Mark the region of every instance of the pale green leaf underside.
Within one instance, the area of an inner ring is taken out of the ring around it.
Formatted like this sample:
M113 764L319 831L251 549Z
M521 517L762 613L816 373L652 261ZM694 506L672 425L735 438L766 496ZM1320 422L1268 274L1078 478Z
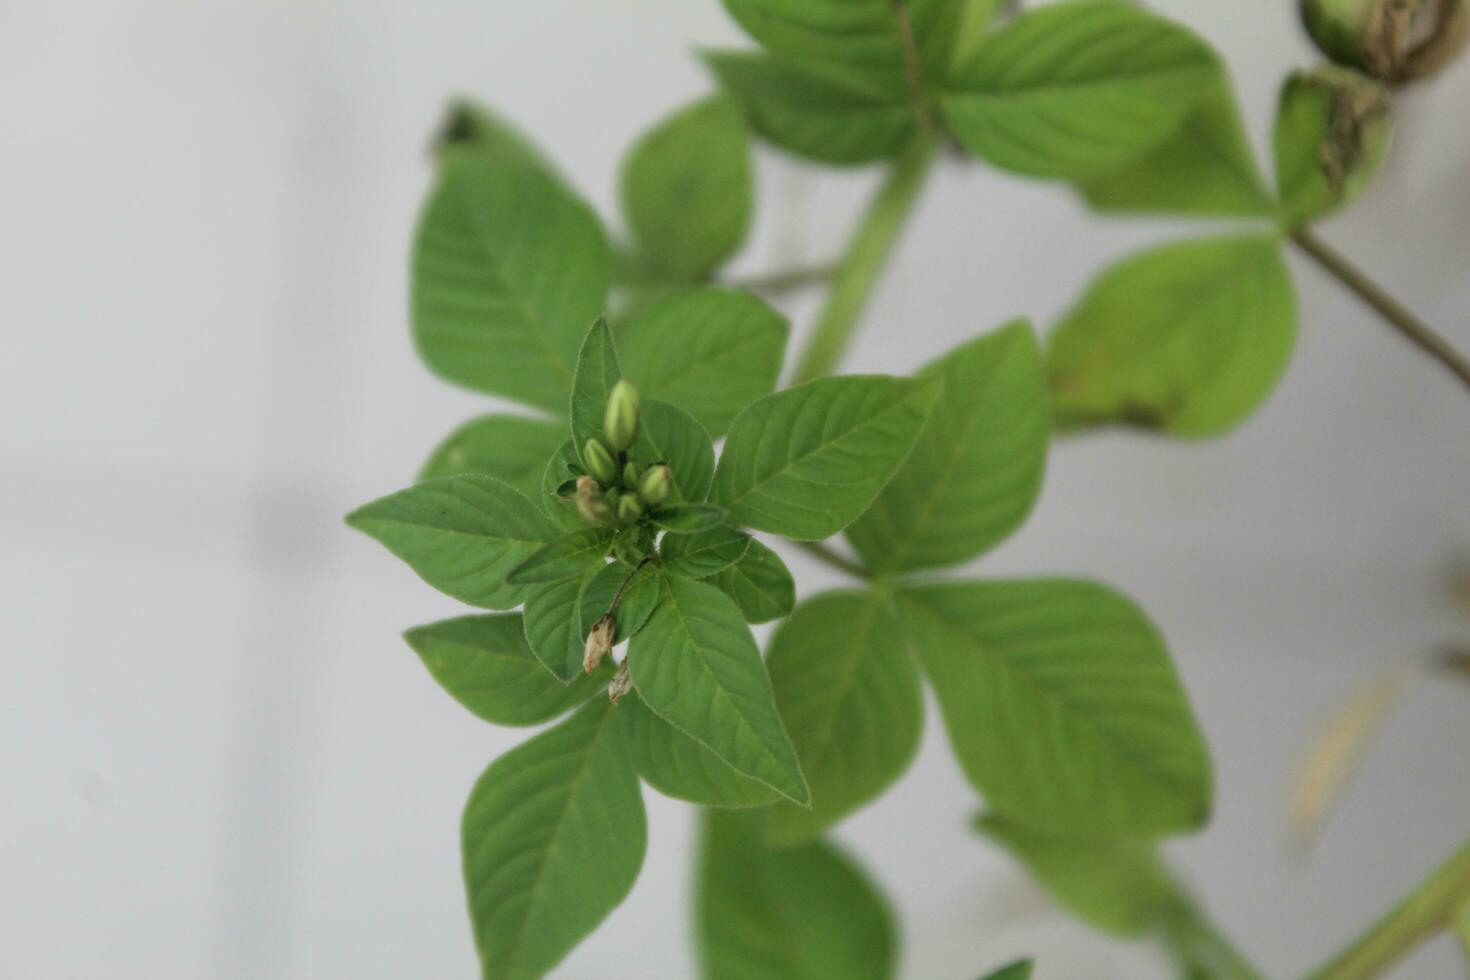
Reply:
M753 295L731 289L707 287L677 290L635 313L619 333L618 341L627 375L644 397L670 402L690 413L714 438L724 434L735 415L748 404L774 390L789 330L786 319Z
M521 615L504 614L461 617L411 629L404 636L434 678L447 692L477 716L493 724L517 726L541 724L586 701L606 684L612 671L606 667L593 676L582 676L569 686L558 681L536 658L525 641Z
M797 758L777 710L770 681L750 631L731 599L707 583L675 576L664 576L664 596L645 628L633 639L628 659L633 681L646 706L716 754L736 770L769 786L803 804L810 797Z
M868 567L881 572L949 566L967 561L992 548L1026 519L1040 490L1049 436L1049 403L1038 345L1029 324L1020 321L959 347L922 370L918 376L943 380L941 394L913 450L869 509L845 533Z
M1206 45L1187 30L1118 0L1074 0L1030 11L986 39L960 68L942 103L951 131L964 146L1000 167L1033 176L1082 179L1114 171L1170 136L1220 73L1218 61Z
M1105 269L1051 335L1047 365L1056 421L1062 426L1121 422L1194 438L1221 434L1244 420L1265 400L1287 365L1296 336L1295 295L1276 240L1263 235L1184 241L1143 252Z
M414 337L425 362L447 380L560 413L565 406L578 344L604 303L611 271L610 251L596 218L585 205L540 171L467 152L447 157L421 219L414 248L411 299Z
M531 980L549 971L627 895L639 873L646 846L646 821L638 776L612 721L616 709L599 697L558 726L527 741L492 763L477 783L466 806L462 824L463 865L471 918L484 976L498 980Z
M631 693L618 703L630 751L642 778L656 790L669 797L700 805L726 807L754 807L767 805L781 798L776 790L738 773L711 751L649 710L636 693Z
M707 811L699 874L696 916L704 980L890 980L896 973L897 929L883 896L852 861L832 845L818 842L787 850L771 851L761 845L760 815L727 809Z
M1086 840L1051 835L989 813L976 821L976 829L1008 850L1052 897L1072 914L1097 929L1120 936L1138 936L1154 927L1171 895L1172 885L1159 859L1157 843L1141 838L1121 837Z
M446 476L476 474L496 477L531 499L539 497L542 476L548 458L565 438L565 426L546 420L507 415L483 415L469 421L455 430L435 448L419 475L419 481Z
M792 611L795 601L795 585L791 574L777 554L758 540L752 539L746 552L736 564L710 577L708 581L723 591L734 600L747 622L754 624L769 622L787 615Z
M348 524L372 536L409 565L429 585L468 604L493 609L510 609L522 601L524 590L506 583L507 574L558 532L544 512L506 484L488 476L451 476L428 481L365 505L348 516Z
M623 168L621 184L623 209L641 249L640 259L655 274L673 281L698 281L710 275L742 244L750 223L752 208L752 163L745 123L738 105L724 97L711 97L685 107L641 137L629 153Z
M768 396L746 408L733 422L716 472L713 499L729 508L731 522L805 541L829 537L860 516L907 455L938 394L939 383L877 376L847 376L818 380Z
M954 750L966 774L993 810L1028 826L1058 834L1093 838L1118 834L1154 836L1196 829L1209 817L1213 777L1204 741L1159 633L1129 600L1097 584L1083 581L1038 579L911 586L900 591L900 605L908 638L936 692Z
M922 726L922 701L918 674L897 623L883 601L869 593L828 593L804 602L777 631L771 642L767 663L779 709L811 789L810 808L783 802L770 809L766 837L771 844L784 847L815 839L849 813L874 798L901 775L917 749Z

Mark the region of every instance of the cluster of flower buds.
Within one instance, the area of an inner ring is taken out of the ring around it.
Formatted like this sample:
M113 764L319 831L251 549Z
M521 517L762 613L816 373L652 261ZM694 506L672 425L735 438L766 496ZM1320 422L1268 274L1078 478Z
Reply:
M599 526L625 526L636 524L649 510L668 499L672 486L672 476L668 467L660 463L643 470L625 455L637 438L640 406L638 393L631 383L621 379L612 389L605 410L602 441L591 437L582 448L582 459L587 472L576 480L575 498L578 512L587 523Z

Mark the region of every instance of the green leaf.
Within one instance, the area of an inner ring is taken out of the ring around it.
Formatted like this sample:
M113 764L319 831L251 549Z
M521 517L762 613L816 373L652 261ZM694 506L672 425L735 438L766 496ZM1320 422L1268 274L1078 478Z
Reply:
M799 540L817 540L834 534L863 513L909 452L938 395L939 383L877 376L848 376L818 380L768 396L747 407L733 422L715 476L713 499L727 507L732 522Z
M687 106L640 138L631 150L622 170L622 203L632 231L641 248L641 259L659 276L676 281L698 281L711 275L744 241L752 215L752 162L744 118L737 104L725 97L710 97Z
M697 579L708 578L734 565L745 555L752 541L749 535L732 528L720 526L709 530L688 535L671 534L664 537L660 550L665 569L670 573Z
M951 131L966 148L1002 168L1029 175L1080 180L1113 172L1169 138L1220 75L1219 62L1207 45L1186 29L1117 0L1075 0L1031 10L987 38L956 71L952 89L941 101Z
M752 128L770 143L803 157L834 165L854 165L892 158L906 145L917 127L912 101L905 91L878 87L825 66L786 60L757 52L704 52L703 57L725 91L739 102Z
M558 496L558 488L581 471L579 454L570 440L564 440L547 463L542 474L539 496L547 512L558 527L566 531L578 531L586 529L588 525L577 513L574 499Z
M727 514L724 508L710 504L678 504L669 506L663 506L652 512L650 516L655 525L673 534L693 534L714 529L725 521Z
M603 528L586 528L559 536L530 555L507 575L507 582L517 585L554 582L579 576L590 566L598 564L606 557L611 546L613 531Z
M579 636L583 641L597 620L608 612L620 589L622 594L613 613L616 626L614 643L630 639L646 624L662 594L662 585L656 565L648 563L635 570L620 562L612 562L600 569L587 583L580 597Z
M905 42L901 17L892 0L723 0L726 8L739 25L771 52L802 62L830 62L849 66L899 92L905 91ZM962 10L955 0L907 0L903 5L925 74L941 74L947 65Z
M759 816L738 810L706 810L696 909L699 942L704 980L889 980L896 975L897 941L895 924L883 896L852 861L832 845L820 842L774 853L761 845Z
M922 701L918 673L894 617L882 600L870 593L832 592L804 602L772 637L767 663L778 706L812 791L809 809L782 802L770 810L766 839L775 846L788 846L814 840L846 815L876 797L902 774L916 753L922 728Z
M743 557L734 565L710 577L707 581L719 588L733 599L748 623L757 624L771 621L790 614L795 604L795 584L790 572L776 553L756 539L752 539Z
M569 683L583 674L584 644L586 634L581 627L581 597L586 586L600 571L600 567L590 566L578 577L528 586L523 615L525 637L535 657L563 683Z
M491 764L476 784L465 809L462 825L463 866L472 923L485 977L527 980L547 973L625 898L639 873L646 846L646 820L637 773L612 721L617 711L604 699L595 699L567 721L517 747Z
M1260 216L1273 214L1275 204L1263 184L1227 78L1222 73L1209 93L1198 102L1172 137L1121 170L1086 180L1079 188L1089 205L1103 212L1186 214L1225 216Z
M491 609L510 609L521 602L524 590L505 581L508 573L558 533L543 511L505 483L487 476L453 476L427 481L365 505L347 516L347 524L372 536L409 565L429 585L468 604Z
M1030 980L1033 970L1033 961L1028 959L1012 963L981 978L981 980Z
M445 476L475 474L497 477L531 499L539 497L542 477L548 456L555 451L566 435L563 427L547 420L505 415L482 415L463 424L435 448L418 477L421 481Z
M1018 527L1029 513L1042 485L1049 431L1049 403L1038 346L1028 322L1018 321L961 346L923 369L918 377L942 379L944 388L912 452L872 505L847 531L848 538L869 567L881 572L943 567L965 562L990 549Z
M655 400L643 400L637 438L630 450L630 456L643 470L656 463L665 463L670 467L674 485L669 499L671 503L704 501L708 496L714 479L715 455L712 442L707 432L688 412L667 403Z
M1098 584L1078 580L1041 579L910 586L899 592L905 628L938 697L952 746L966 774L993 810L1026 825L1056 834L1092 838L1121 834L1145 837L1196 829L1209 818L1212 792L1211 768L1205 744L1161 637L1141 611L1126 598Z
M1070 426L1120 422L1195 437L1218 435L1243 421L1264 401L1288 363L1296 332L1294 292L1275 239L1249 235L1181 242L1142 252L1104 270L1051 336L1047 365L1057 425Z
M610 251L594 213L545 174L525 166L493 162L479 154L465 153L446 160L421 218L414 248L411 299L414 334L420 353L432 369L450 381L558 412L565 406L577 349L589 324L602 311L611 272Z
M1102 931L1126 937L1143 935L1157 924L1172 894L1172 885L1160 861L1156 842L1128 837L1082 840L1043 833L991 813L977 819L976 829L1006 848L1059 904L1081 920Z
M789 330L787 320L754 295L730 289L707 287L674 291L633 315L618 335L626 373L644 397L675 403L694 416L714 437L724 434L735 415L750 402L774 390Z
M434 149L442 161L451 161L457 156L471 151L496 164L506 164L537 170L556 180L560 180L553 167L537 147L514 125L487 107L467 99L458 98L452 101L434 141Z
M605 667L592 676L583 675L570 685L559 682L533 655L524 637L521 615L500 614L461 617L411 629L404 636L434 678L449 694L480 718L493 724L517 726L541 724L584 702L607 684L612 669Z
M737 771L766 784L796 802L805 803L810 798L797 758L777 711L769 679L750 631L733 602L717 589L705 583L681 577L664 576L664 596L645 628L633 640L627 660L633 682L647 707L716 754Z
M1282 222L1293 228L1324 216L1357 198L1367 187L1377 171L1388 146L1392 122L1389 90L1382 83L1345 68L1328 67L1309 72L1295 72L1287 78L1281 89L1274 129L1274 151Z
M625 736L639 773L647 783L666 796L705 806L734 807L765 806L781 798L774 789L738 773L711 751L661 718L646 707L636 693L630 693L618 706L626 731Z
M610 330L604 318L599 317L587 333L579 350L572 389L570 415L572 441L580 459L587 441L594 438L605 443L603 431L608 396L621 377L618 357ZM586 460L582 458L582 465L586 468Z

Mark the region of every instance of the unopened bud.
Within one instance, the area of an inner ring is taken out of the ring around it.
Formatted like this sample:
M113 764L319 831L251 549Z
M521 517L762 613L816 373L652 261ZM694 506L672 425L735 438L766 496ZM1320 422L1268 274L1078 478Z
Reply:
M1467 13L1464 0L1298 0L1303 23L1318 48L1337 64L1360 69L1391 84L1427 76L1452 59L1466 43Z
M576 491L576 507L583 520L592 525L603 525L609 523L613 515L612 506L608 502L596 480L589 476L578 477Z
M656 506L664 502L668 497L672 488L672 475L668 466L661 464L649 469L643 476L638 487L639 496L650 506Z
M640 499L635 494L626 494L618 501L616 513L619 521L625 524L633 524L642 516L644 509Z
M626 658L618 667L608 688L608 692L611 702L615 704L632 689L633 685Z
M586 442L583 452L583 459L591 475L600 483L605 485L614 482L618 472L616 463L609 451L594 437Z
M617 452L625 451L636 440L640 401L635 387L625 379L617 382L609 395L605 410L604 425L604 435L610 447Z
M593 626L587 637L585 645L583 666L586 673L590 674L596 671L611 650L615 632L615 620L611 614L604 614Z
M623 472L623 482L624 486L630 489L637 489L640 473L637 463L631 460L626 463Z

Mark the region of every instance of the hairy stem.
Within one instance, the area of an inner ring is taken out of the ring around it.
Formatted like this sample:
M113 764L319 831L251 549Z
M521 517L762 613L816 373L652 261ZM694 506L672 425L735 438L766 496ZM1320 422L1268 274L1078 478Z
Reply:
M1222 980L1263 980L1263 976L1245 957L1185 890L1176 884L1173 897L1163 913L1161 925L1163 943L1188 976L1201 975Z
M879 274L924 182L934 156L937 143L935 136L928 130L920 130L896 159L868 209L835 272L830 293L799 361L793 383L798 384L829 374L844 351Z
M820 542L802 541L794 541L790 542L829 566L865 581L873 579L873 573L859 564L844 557Z
M1470 361L1453 347L1444 337L1421 320L1307 228L1301 228L1291 233L1292 239L1303 251L1377 312L1404 337L1440 363L1466 387L1470 389Z
M1456 917L1470 901L1470 842L1467 842L1396 907L1332 960L1308 976L1307 980L1368 980L1379 975L1423 941L1437 932L1456 927Z

